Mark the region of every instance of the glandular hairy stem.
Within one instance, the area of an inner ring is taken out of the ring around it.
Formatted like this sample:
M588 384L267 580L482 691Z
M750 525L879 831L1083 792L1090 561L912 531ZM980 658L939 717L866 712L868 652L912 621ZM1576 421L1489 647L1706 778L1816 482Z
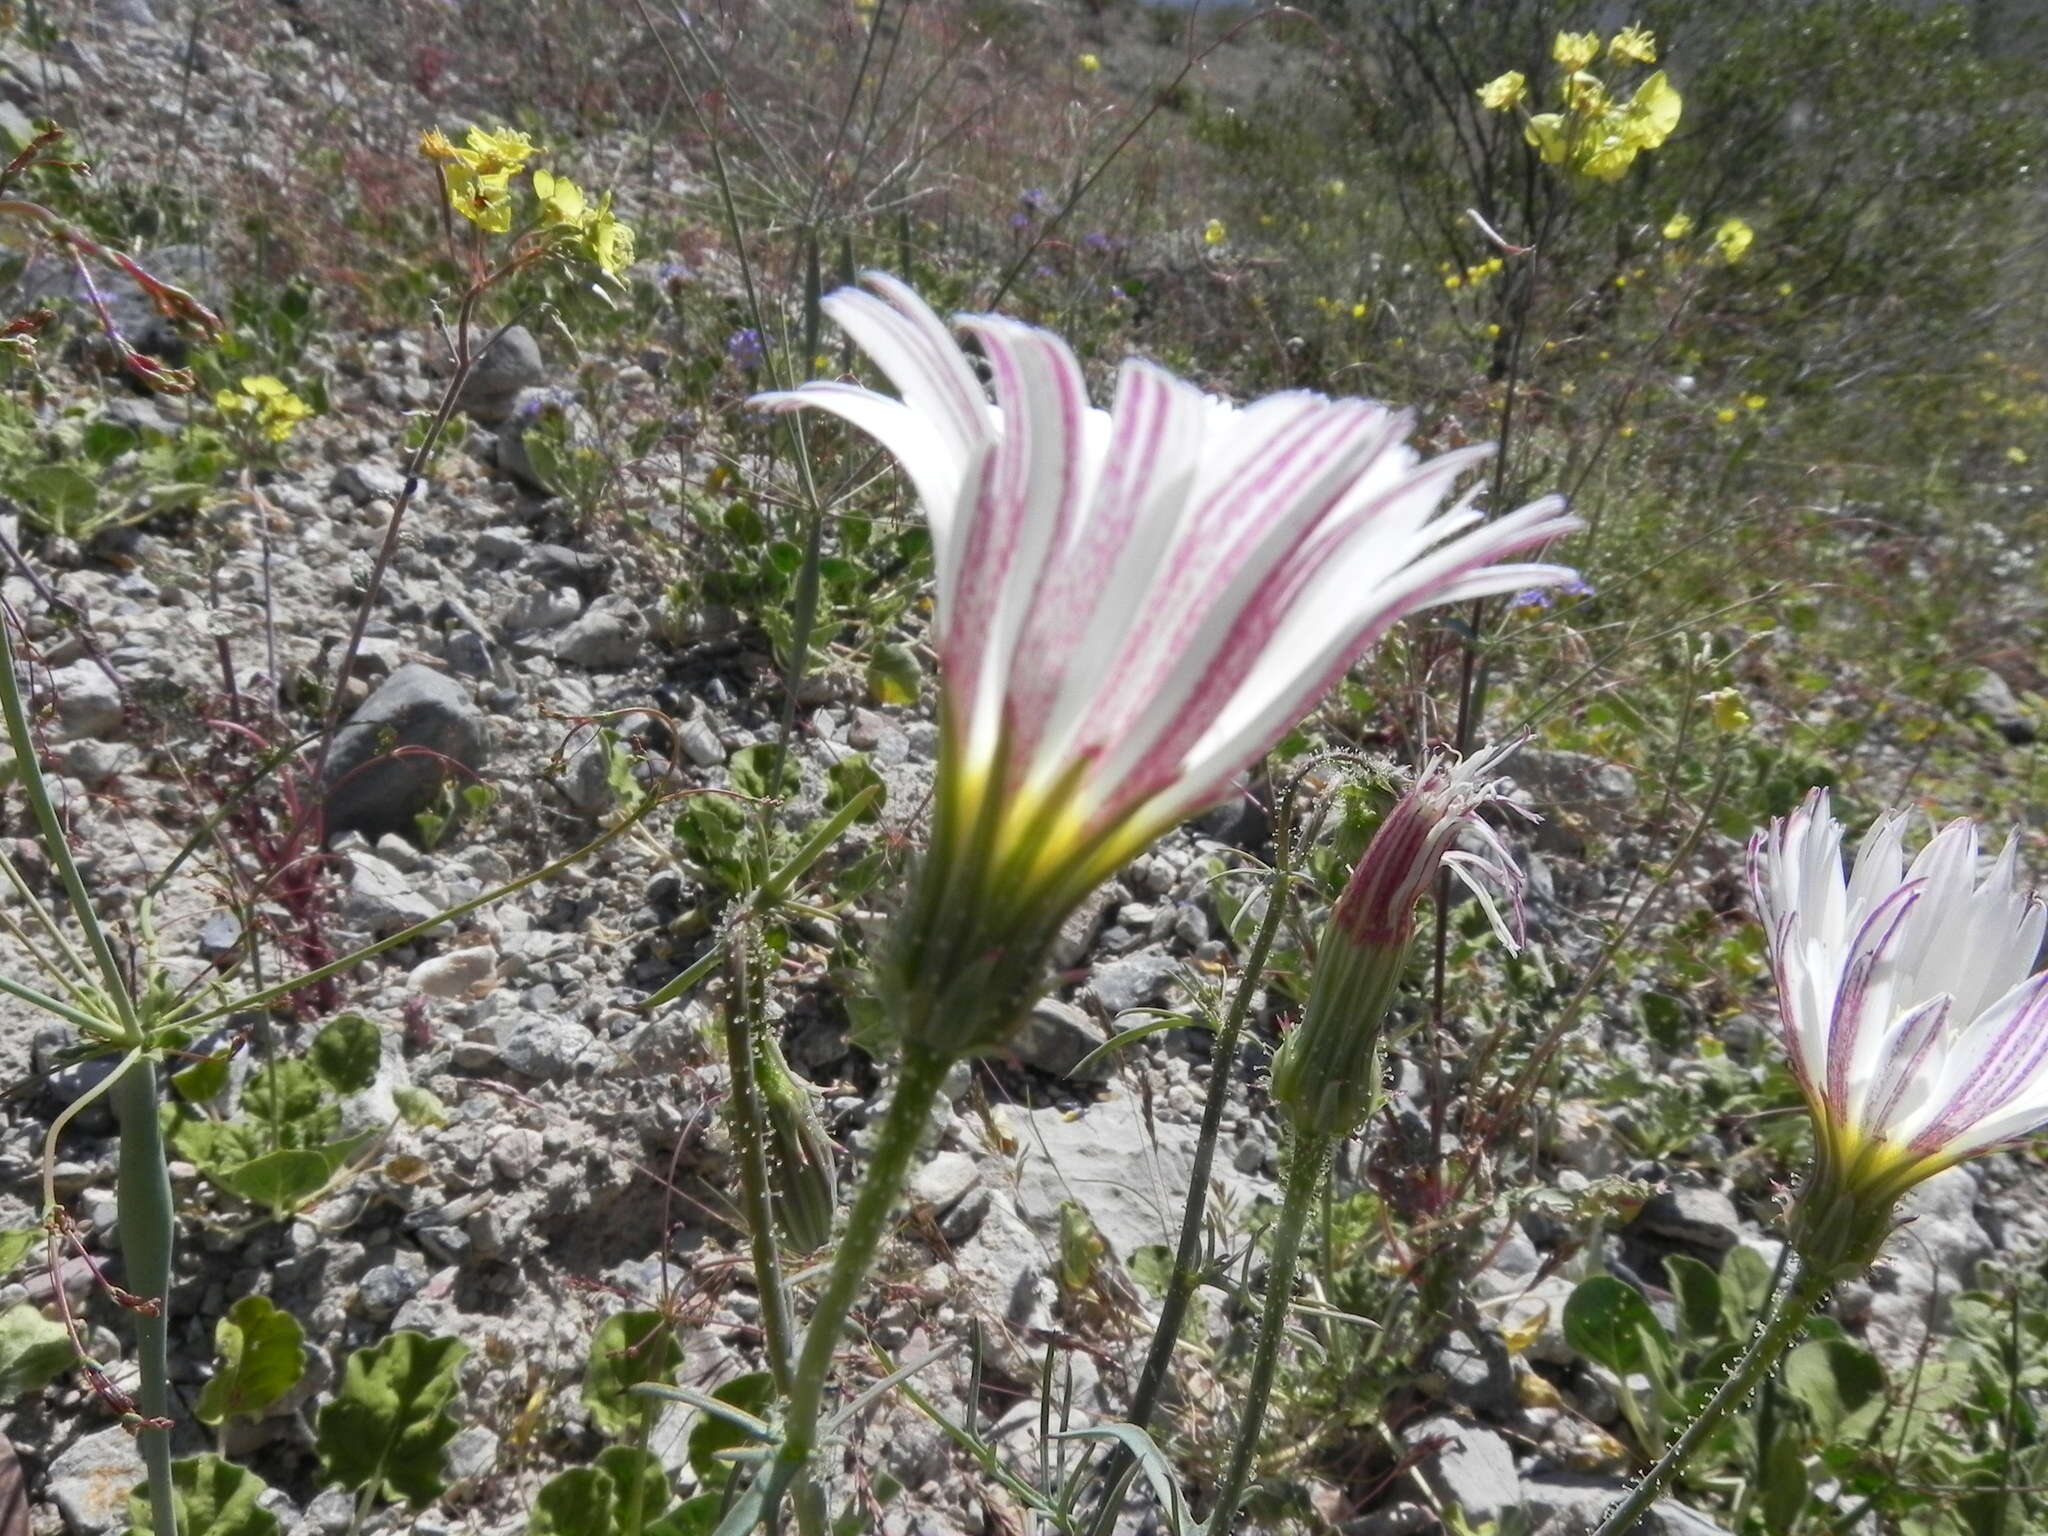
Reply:
M1302 1235L1327 1171L1333 1146L1329 1137L1298 1136L1290 1147L1282 1210L1272 1238L1258 1340L1230 1461L1205 1528L1214 1536L1228 1536L1242 1502L1261 1435L1292 1301L1292 1289Z
M1746 1402L1796 1340L1836 1276L1832 1270L1802 1263L1794 1277L1778 1292L1747 1349L1697 1415L1648 1472L1605 1516L1593 1536L1627 1536L1732 1410Z

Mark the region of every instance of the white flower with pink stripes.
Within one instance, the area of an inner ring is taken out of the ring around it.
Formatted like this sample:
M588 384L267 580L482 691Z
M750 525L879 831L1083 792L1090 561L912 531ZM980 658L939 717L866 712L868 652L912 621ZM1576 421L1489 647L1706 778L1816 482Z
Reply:
M1488 521L1458 484L1491 450L1476 446L1425 460L1405 443L1413 418L1379 403L1291 391L1236 408L1140 359L1122 364L1110 410L1091 409L1080 364L1057 335L997 316L958 321L988 362L993 402L948 328L901 282L876 274L825 299L826 310L897 388L900 398L837 381L757 397L757 405L830 410L880 441L909 475L930 527L936 571L935 643L943 674L940 769L930 850L898 967L958 995L933 1030L959 1040L965 1010L1006 1009L1068 913L1095 886L1173 825L1214 802L1398 619L1430 606L1572 580L1565 566L1504 562L1578 526L1552 497ZM993 1017L965 1028L974 1049L1012 1021Z
M2018 886L2015 840L1982 868L1978 827L1967 819L1949 823L1907 864L1904 812L1883 817L1866 835L1849 876L1844 878L1841 825L1832 817L1827 791L1814 790L1800 807L1752 840L1750 883L1769 938L1787 1052L1816 1122L1817 1183L1859 1213L1837 1210L1837 1219L1868 1229L1888 1217L1891 1205L1910 1186L1967 1157L2004 1146L2048 1124L2048 972L2032 973L2048 916L2039 898Z

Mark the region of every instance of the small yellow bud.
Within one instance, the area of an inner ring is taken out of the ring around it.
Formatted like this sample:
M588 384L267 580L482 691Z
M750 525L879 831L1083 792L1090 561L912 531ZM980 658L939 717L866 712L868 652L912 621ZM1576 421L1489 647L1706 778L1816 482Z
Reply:
M2005 455L2010 462L2016 465L2023 465L2029 462L2030 456L2025 449L2015 445L2007 448Z
M1762 411L1768 402L1766 396L1760 393L1747 393L1742 398L1742 404L1748 411L1755 412Z
M1738 414L1734 407L1723 407L1716 412L1716 421L1722 425L1730 425L1736 421Z
M1099 71L1101 67L1101 60L1095 53L1083 53L1078 56L1077 65L1083 73L1093 74Z
M1355 320L1362 320L1367 317L1369 310L1368 303L1361 301L1353 304L1351 311L1351 317Z
M1715 246L1724 261L1731 265L1739 263L1750 249L1754 240L1754 230L1740 217L1729 217L1718 226L1713 237Z
M1746 729L1752 722L1752 718L1739 691L1729 686L1701 696L1700 702L1708 706L1712 723L1715 729L1729 735Z
M1227 231L1223 221L1213 218L1207 221L1203 231L1203 242L1211 247L1222 244L1227 238Z
M1655 64L1657 55L1653 34L1639 26L1631 25L1615 35L1610 41L1608 48L1609 57L1613 60L1644 65Z
M1576 33L1561 31L1556 36L1553 47L1553 60L1568 73L1582 71L1598 57L1601 50L1601 40L1596 32Z
M1673 214L1662 227L1661 233L1663 238L1668 241L1682 240L1693 230L1694 222L1690 215L1681 211Z
M1509 70L1480 87L1477 93L1483 105L1490 110L1501 111L1510 109L1518 105L1527 97L1527 79L1521 71Z

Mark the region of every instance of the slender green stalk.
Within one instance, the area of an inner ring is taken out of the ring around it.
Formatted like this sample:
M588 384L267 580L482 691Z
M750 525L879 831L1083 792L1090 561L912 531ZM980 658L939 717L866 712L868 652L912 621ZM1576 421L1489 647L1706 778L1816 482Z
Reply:
M847 1317L879 1247L891 1228L891 1213L925 1129L928 1110L952 1064L952 1057L925 1046L911 1045L905 1049L894 1093L836 1251L834 1260L806 1332L794 1372L779 1459L787 1476L806 1465L816 1447L825 1387Z
M1141 1430L1149 1429L1169 1372L1189 1304L1204 1275L1200 1252L1213 1164L1244 1025L1285 914L1291 870L1291 812L1300 779L1298 774L1279 797L1276 810L1273 870L1261 923L1246 957L1229 1013L1212 1044L1210 1077L1182 1215L1173 1268L1126 1420ZM1119 1444L1101 1473L1101 1482L1112 1489L1122 1484L1136 1457ZM1112 1495L1098 1508L1090 1536L1108 1536L1121 1503Z
M158 1114L156 1062L145 1054L129 1062L114 1090L121 1131L118 1165L118 1219L127 1288L154 1305L154 1311L135 1313L140 1374L136 1405L145 1420L166 1420L170 1412L167 1351L170 1288L175 1230L172 1196ZM137 1443L148 1472L153 1530L160 1536L175 1536L178 1530L173 1492L169 1431L164 1427L141 1427Z
M1231 1459L1205 1528L1213 1536L1227 1536L1240 1508L1260 1437L1292 1299L1292 1286L1302 1233L1320 1190L1332 1150L1328 1137L1299 1137L1292 1145L1281 1214L1273 1235L1259 1335Z
M763 1110L754 1068L755 1009L744 935L731 945L730 985L725 1024L725 1043L731 1079L729 1118L739 1165L741 1208L747 1225L769 1369L779 1395L790 1395L793 1333L772 1212Z
M1802 1265L1791 1282L1779 1291L1765 1320L1745 1352L1695 1418L1621 1502L1607 1513L1593 1536L1627 1536L1683 1468L1732 1410L1747 1400L1794 1342L1830 1286L1834 1275L1823 1267Z

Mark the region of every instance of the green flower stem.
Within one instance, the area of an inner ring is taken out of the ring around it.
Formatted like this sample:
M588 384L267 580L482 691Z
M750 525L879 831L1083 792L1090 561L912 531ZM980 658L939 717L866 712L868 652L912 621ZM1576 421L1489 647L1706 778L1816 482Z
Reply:
M791 1347L793 1334L772 1211L763 1109L754 1068L755 1015L744 934L732 944L725 1032L725 1042L732 1087L728 1113L739 1166L741 1207L748 1230L769 1368L778 1393L788 1397L791 1391Z
M1274 841L1274 863L1264 914L1244 963L1230 1009L1212 1042L1210 1079L1184 1203L1174 1261L1154 1330L1126 1418L1139 1429L1148 1430L1164 1388L1189 1305L1204 1276L1201 1247L1213 1163L1243 1030L1286 910L1291 846L1290 812L1296 780L1280 798ZM1111 1490L1121 1486L1136 1457L1119 1444L1101 1473L1101 1484ZM1108 1536L1121 1504L1112 1492L1097 1511L1091 1536Z
M891 1230L891 1214L925 1129L928 1110L953 1062L952 1056L919 1044L905 1047L895 1090L807 1331L796 1364L779 1457L784 1469L783 1483L806 1466L816 1447L825 1387L848 1315L881 1243Z
M154 1315L136 1313L140 1378L136 1404L143 1418L166 1419L170 1414L167 1350L170 1290L174 1236L174 1210L158 1114L156 1061L144 1054L126 1066L114 1091L121 1132L118 1165L118 1222L127 1288L157 1306ZM166 1428L142 1428L136 1438L148 1472L153 1531L159 1536L175 1536L178 1530L173 1492L170 1438Z
M1228 1536L1242 1502L1260 1437L1292 1299L1292 1289L1301 1236L1323 1182L1334 1142L1327 1136L1299 1136L1292 1143L1281 1214L1273 1234L1259 1335L1230 1462L1204 1529L1212 1536Z
M1757 1389L1801 1332L1835 1277L1826 1267L1802 1265L1794 1279L1779 1292L1750 1345L1694 1419L1622 1501L1607 1513L1593 1536L1626 1536L1727 1416Z

